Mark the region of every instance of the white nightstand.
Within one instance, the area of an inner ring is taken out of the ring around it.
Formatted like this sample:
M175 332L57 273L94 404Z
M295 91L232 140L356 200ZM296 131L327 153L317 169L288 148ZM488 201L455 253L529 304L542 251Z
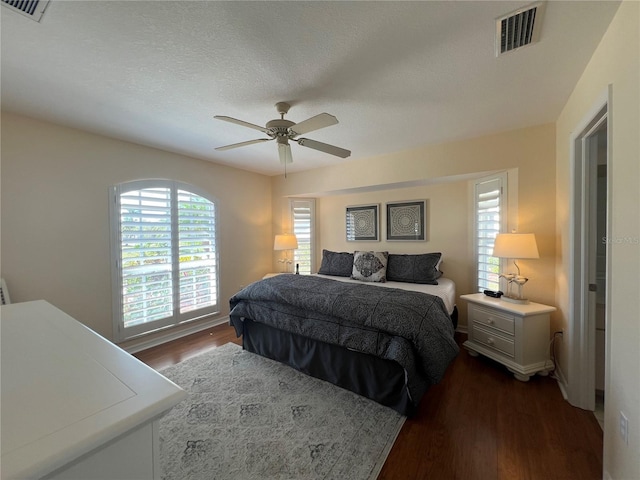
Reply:
M510 303L478 293L464 295L460 297L468 302L468 339L463 345L473 357L481 354L505 365L514 375L517 380L528 381L530 376L535 374L546 375L554 366L550 358L549 344L550 340L550 313L556 310L555 307L531 302L524 305Z

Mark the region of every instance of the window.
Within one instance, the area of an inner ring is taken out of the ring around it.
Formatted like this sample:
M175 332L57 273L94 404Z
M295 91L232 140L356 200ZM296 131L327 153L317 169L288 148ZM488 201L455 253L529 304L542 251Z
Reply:
M292 229L297 238L299 248L294 251L294 264L299 264L299 274L311 274L315 269L315 244L314 240L315 234L315 199L291 199L290 204Z
M122 184L113 188L111 206L114 309L115 337L119 341L217 313L219 306L219 291L216 234L216 206L213 201L193 191L195 187L170 181L140 181Z
M506 230L507 219L506 208L506 191L507 177L506 173L481 179L474 182L474 249L476 255L477 277L477 288L480 293L486 289L499 290L500 259L492 256L495 238L498 233Z

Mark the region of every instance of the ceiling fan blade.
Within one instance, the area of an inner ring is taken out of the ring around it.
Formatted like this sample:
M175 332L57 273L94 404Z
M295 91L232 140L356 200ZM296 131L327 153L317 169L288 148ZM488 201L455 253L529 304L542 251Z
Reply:
M293 162L292 157L291 148L288 143L278 143L278 150L280 159L280 163L285 165Z
M250 140L248 141L232 144L220 147L215 148L215 150L220 151L222 151L240 147L253 144L260 143L265 141L269 141L274 139L266 138L262 138L260 139Z
M303 134L323 128L333 125L337 124L338 122L337 118L327 113L322 113L294 125L289 128L298 135Z
M268 130L264 127L240 120L231 117L225 116L214 116L215 119L217 119L232 123L250 128L261 131L268 134Z
M338 147L328 144L305 138L300 139L296 140L299 145L303 146L324 152L333 155L343 158L347 158L351 155L351 151Z

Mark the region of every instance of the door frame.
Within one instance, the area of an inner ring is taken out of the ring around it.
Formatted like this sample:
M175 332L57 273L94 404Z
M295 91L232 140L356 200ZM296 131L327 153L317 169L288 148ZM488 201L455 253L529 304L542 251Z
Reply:
M568 322L568 335L564 335L564 342L568 344L568 370L567 399L572 405L588 410L595 410L595 314L590 309L589 274L590 270L589 233L589 217L593 204L590 200L590 190L592 186L593 172L589 164L589 139L605 121L607 125L607 169L611 171L612 123L611 125L612 88L611 84L598 98L588 113L576 127L570 137L571 184L570 235L569 317ZM605 392L608 388L609 379L608 370L610 354L610 281L606 281L605 296ZM607 238L611 235L611 175L607 175L607 221L606 226ZM610 280L610 262L607 260L606 277ZM611 245L606 243L606 256L610 259ZM597 176L597 164L595 171Z

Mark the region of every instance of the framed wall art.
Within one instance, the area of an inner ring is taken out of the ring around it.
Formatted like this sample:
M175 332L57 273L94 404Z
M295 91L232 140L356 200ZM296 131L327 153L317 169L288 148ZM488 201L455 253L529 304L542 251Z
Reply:
M372 205L346 206L346 241L379 241L379 204Z
M426 241L426 200L415 201L395 202L386 204L387 226L386 241Z

